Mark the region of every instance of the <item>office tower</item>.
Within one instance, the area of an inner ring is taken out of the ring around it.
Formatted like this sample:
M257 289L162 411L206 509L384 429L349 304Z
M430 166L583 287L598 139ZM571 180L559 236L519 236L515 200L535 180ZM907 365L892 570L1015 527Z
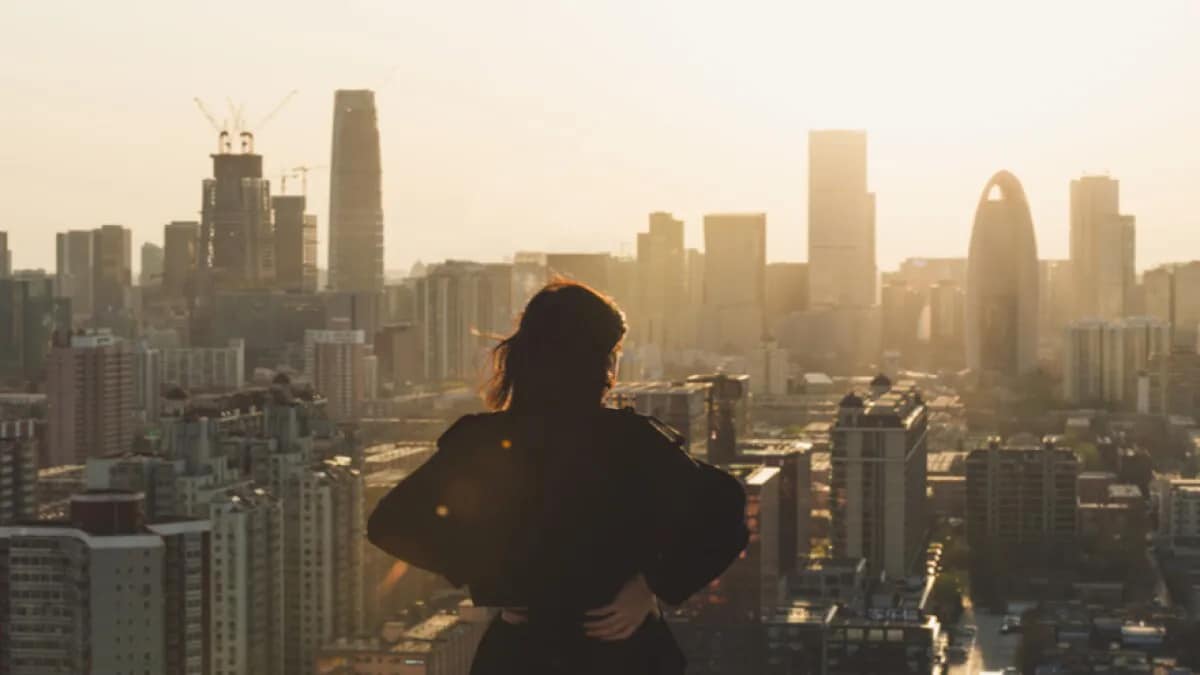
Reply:
M105 225L93 231L92 260L93 282L93 312L98 317L115 316L124 312L129 306L129 297L132 284L132 252L131 233L128 229L118 225Z
M925 303L924 293L911 287L905 281L890 281L882 286L880 307L882 328L881 347L884 352L895 352L899 354L903 363L915 365L914 361L916 356L921 318Z
M765 321L766 215L762 213L742 214L709 214L704 217L705 243L702 324L705 346L709 351L746 355L765 338Z
M976 213L969 252L965 310L966 316L965 338L967 367L978 373L1017 376L1037 368L1038 275L1036 243L1029 208L1020 182L1010 172L1002 171L992 177L983 190Z
M108 333L75 334L53 347L48 356L47 391L48 397L49 457L51 466L83 463L88 457L97 457L129 450L134 436L134 364L132 351L121 341Z
M329 234L329 287L339 291L381 291L384 283L384 234L381 189L381 152L374 92L369 90L339 90L335 92L331 168Z
M1071 262L1067 260L1040 260L1038 264L1039 274L1039 322L1039 342L1053 347L1058 344L1063 331L1073 315L1072 302L1075 281L1072 270Z
M486 364L490 347L496 343L487 334L508 334L512 329L512 265L484 264L462 261L449 261L431 267L425 277L417 282L422 325L424 329L425 380L478 382Z
M57 296L70 298L72 311L77 318L85 320L91 318L93 311L93 250L94 238L92 230L72 230L56 234L56 274L55 279Z
M141 494L116 491L88 492L71 497L69 520L44 522L36 525L0 527L0 573L8 582L0 588L0 624L5 627L4 641L0 641L0 673L75 673L86 675L133 672L178 675L202 675L212 672L208 658L210 589L202 574L209 562L210 544L207 520L178 520L168 523L146 524L142 515Z
M1131 317L1119 320L1082 319L1071 323L1066 330L1063 379L1065 400L1072 403L1090 405L1110 405L1126 410L1144 410L1150 408L1150 390L1142 391L1141 377L1150 368L1153 355L1170 353L1169 325L1164 321L1150 317Z
M634 318L631 337L640 345L653 345L664 353L680 349L683 344L683 327L681 310L686 300L684 233L684 223L668 213L656 212L650 214L648 231L637 234L637 296L632 308Z
M0 482L0 526L22 521L31 521L37 518L38 441L35 429L36 421L32 419L0 419L0 474L3 478Z
M162 290L164 298L175 299L193 298L197 291L197 276L200 252L200 223L191 221L172 221L164 226L164 242L162 280Z
M276 275L276 286L286 290L300 290L315 292L317 288L317 223L315 215L306 214L306 197L299 195L273 196L271 202L274 215L274 236Z
M927 412L924 403L914 385L904 382L894 387L887 377L880 375L871 382L871 391L864 396L851 392L841 400L832 431L832 479L831 510L835 557L866 558L870 574L886 573L889 578L899 579L908 576L925 549L926 451Z
M958 369L963 362L964 346L965 295L962 287L959 283L950 281L935 282L929 289L929 341L931 358L930 363L935 368Z
M339 421L349 421L357 418L361 402L377 395L368 387L368 380L375 377L368 365L368 357L372 357L371 346L366 341L364 332L360 330L311 330L306 333L306 350L312 349L311 367L306 370L317 392L327 399L327 412L331 419Z
M1196 351L1198 346L1198 328L1200 324L1200 261L1164 265L1146 271L1143 276L1144 298L1144 308L1147 315L1169 322L1172 333L1172 345L1182 349Z
M790 262L767 263L765 274L766 313L768 330L773 334L780 319L788 315L807 309L809 297L809 268L808 263Z
M234 154L227 145L212 156L214 177L203 179L198 265L200 280L198 294L205 295L223 290L267 288L274 280L274 247L270 208L270 183L263 178L263 156L254 153L250 144L244 140L242 152Z
M360 634L363 611L362 564L365 516L363 512L364 487L362 478L345 457L314 464L309 463L296 452L272 458L272 492L280 495L284 508L285 611L284 620L284 673L302 675L312 673L317 650L338 636Z
M141 251L139 282L139 286L160 286L162 282L165 261L163 248L150 242L142 244Z
M986 555L998 555L1031 549L1045 553L1070 547L1076 531L1077 478L1081 465L1074 451L1057 445L1054 437L1048 437L1040 443L1029 446L1008 446L996 438L990 439L985 447L972 450L966 460L967 492L967 538L971 550Z
M45 379L46 357L55 333L65 336L71 329L71 300L54 296L52 280L22 280L7 278L0 280L0 379L18 380L27 383L40 383Z
M867 189L867 137L864 131L822 130L809 132L808 247L810 306L859 307L876 304L875 195Z
M1104 175L1086 175L1070 184L1070 257L1074 283L1073 301L1074 316L1113 319L1130 314L1129 305L1136 281L1135 272L1135 220L1133 216L1121 215L1119 207L1119 182Z
M0 231L0 279L10 277L13 269L12 264L12 255L8 243L8 234L4 231Z

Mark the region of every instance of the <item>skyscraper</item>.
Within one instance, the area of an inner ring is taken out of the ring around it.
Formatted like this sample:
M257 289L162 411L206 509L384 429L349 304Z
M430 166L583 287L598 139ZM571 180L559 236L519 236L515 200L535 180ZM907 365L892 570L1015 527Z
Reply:
M810 306L861 307L874 305L876 300L875 197L867 188L867 137L864 131L840 130L822 130L809 132L808 246Z
M56 345L49 354L47 382L48 403L49 455L51 466L83 463L86 459L129 450L134 433L134 373L133 354L120 340L106 333L69 336L69 343Z
M55 332L65 336L70 330L72 323L70 299L54 297L52 280L46 279L34 280L0 279L0 378L20 379L27 383L41 382L45 378L46 360Z
M106 317L120 315L128 308L130 289L132 285L132 242L130 230L120 225L105 225L93 231L92 260L93 283L93 312L96 317Z
M371 346L367 344L362 330L309 330L306 334L306 350L312 349L312 365L308 373L318 393L326 397L329 418L339 421L353 420L357 417L359 406L363 400L375 397L375 392L369 390L367 381L373 379L368 363L368 358L371 354Z
M766 329L766 213L736 213L732 214L709 214L704 217L705 242L702 321L701 330L706 348L713 351L745 355L762 343Z
M1022 188L1017 178L1005 170L993 176L985 186L977 208L969 251L965 314L966 361L968 367L977 372L1000 374L1021 374L1034 370L1037 365L1038 308L1038 270L1037 251L1030 211Z
M192 221L173 221L164 226L164 256L162 276L162 291L165 298L182 299L191 294L195 294L197 281L196 276L199 262L200 224Z
M139 286L161 286L164 269L164 248L150 242L145 242L141 248L141 265L139 275Z
M286 290L317 291L317 223L315 215L306 214L306 197L301 195L273 196L272 205L274 216L275 238L276 286Z
M331 168L329 235L329 284L332 289L342 291L382 291L384 277L384 240L381 186L381 166L380 145L374 92L369 90L339 90L335 92Z
M70 298L73 314L80 319L90 319L93 311L93 232L89 230L73 230L66 232L58 233L56 237L56 293L61 297Z
M213 178L204 178L201 218L198 266L202 273L204 292L267 287L274 279L274 246L270 214L270 184L263 177L263 158L246 142L241 153L234 153L226 146L221 152L211 155L213 162Z
M418 283L418 299L421 322L424 328L424 378L433 381L476 381L486 361L487 349L493 343L486 337L486 333L505 333L511 329L512 264L485 264L463 261L448 261L432 267L427 275Z
M886 572L889 578L899 579L907 576L925 547L926 509L926 440L927 414L925 405L914 385L901 383L895 388L887 377L879 375L872 381L870 396L848 393L841 401L832 432L832 462L831 509L835 557L866 558L871 575Z
M1169 328L1165 321L1151 317L1131 317L1110 322L1092 318L1072 322L1066 329L1063 381L1065 398L1068 402L1084 404L1110 404L1127 410L1150 409L1150 390L1142 391L1138 388L1140 377L1150 366L1152 356L1171 354Z
M633 308L636 319L633 325L635 341L643 345L654 345L664 352L679 349L683 343L683 317L680 311L685 302L685 276L684 223L668 213L656 212L649 215L649 231L637 234L637 296Z
M1074 316L1113 319L1127 315L1135 282L1135 218L1119 213L1119 181L1102 175L1086 175L1070 183L1070 256L1074 281L1073 296Z
M12 256L8 244L8 236L6 231L0 231L0 279L8 277L12 274Z

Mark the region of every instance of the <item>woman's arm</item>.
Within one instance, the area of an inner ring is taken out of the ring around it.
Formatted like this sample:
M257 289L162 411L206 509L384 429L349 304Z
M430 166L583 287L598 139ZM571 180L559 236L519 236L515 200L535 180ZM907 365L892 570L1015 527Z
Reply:
M367 521L367 535L372 544L393 556L421 568L440 574L456 586L466 583L466 563L470 554L466 547L468 543L461 534L461 523L452 505L453 498L448 494L456 472L461 472L464 459L464 441L470 425L471 415L460 419L439 438L437 451L424 464L394 487L379 503Z
M726 472L690 457L682 447L682 439L669 427L653 419L654 435L645 448L655 519L651 558L644 563L643 572L650 587L659 598L670 604L679 604L722 574L744 549L749 539L745 521L745 493L741 484Z

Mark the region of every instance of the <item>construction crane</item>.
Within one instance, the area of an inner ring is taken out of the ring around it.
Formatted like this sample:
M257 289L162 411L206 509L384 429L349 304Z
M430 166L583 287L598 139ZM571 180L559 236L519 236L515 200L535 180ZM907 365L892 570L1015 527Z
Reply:
M280 112L299 91L295 89L293 89L264 117L255 125L256 130L260 130Z
M302 185L302 194L306 196L307 194L307 176L310 171L320 169L328 168L328 165L303 165L295 167L291 170L291 175L301 177Z
M198 97L194 97L194 101L200 111L210 124L214 130L218 132L218 142L217 153L226 153L230 151L229 131L227 123L220 123L202 100Z

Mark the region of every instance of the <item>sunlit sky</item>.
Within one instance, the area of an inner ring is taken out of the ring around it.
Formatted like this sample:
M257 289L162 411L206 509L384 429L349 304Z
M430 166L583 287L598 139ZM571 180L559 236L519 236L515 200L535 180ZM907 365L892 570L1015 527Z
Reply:
M376 88L383 148L387 268L452 257L497 260L519 250L627 250L653 210L670 210L687 221L688 246L702 246L701 219L705 212L750 210L768 213L768 258L800 261L806 257L806 141L809 128L863 128L869 132L870 183L878 199L878 258L882 270L909 256L964 256L978 194L991 174L1004 167L1019 176L1030 199L1042 258L1067 255L1068 181L1086 171L1105 171L1122 181L1122 209L1138 217L1138 267L1200 256L1200 0L921 0L868 2L596 0L269 2L5 2L0 11L0 229L8 229L16 267L54 267L53 231L119 222L133 229L135 250L147 239L160 243L164 222L198 218L201 179L208 175L215 136L191 100L198 95L223 116L229 97L257 121L293 88L300 92L257 137L274 189L283 167L328 164L334 88ZM319 215L322 265L326 249L328 171L314 170L309 180L310 211Z

